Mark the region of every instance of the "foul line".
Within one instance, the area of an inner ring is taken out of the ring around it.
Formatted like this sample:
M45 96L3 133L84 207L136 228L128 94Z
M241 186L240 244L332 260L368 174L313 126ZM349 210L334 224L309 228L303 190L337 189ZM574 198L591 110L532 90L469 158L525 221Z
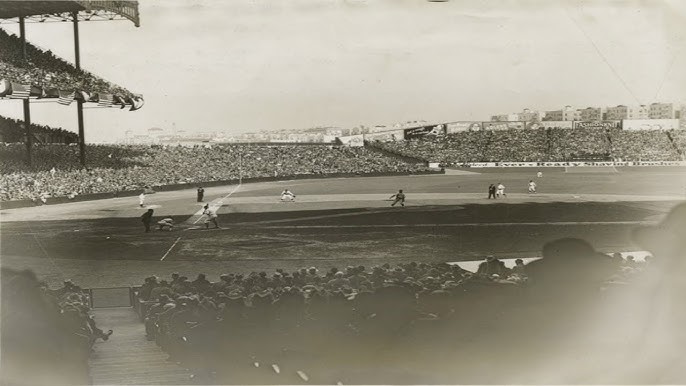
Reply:
M242 183L239 183L234 189L225 196L215 202L211 203L211 207L215 210L221 207L225 200L227 199L241 187ZM163 261L169 254L181 239L180 235L171 246L161 258L160 261ZM202 214L204 213L204 209L200 209L194 216L200 216L193 222L193 226L195 224L203 218ZM191 229L188 228L184 230Z
M179 241L181 238L181 236L180 235L168 250L162 257L160 260L161 261L163 261L166 257L171 251Z
M215 210L218 210L223 204L226 199L227 199L241 187L242 183L239 183L234 189L221 199L212 202L210 207ZM201 218L202 220L202 214L204 213L204 209L201 208L194 216L200 216L191 224L195 225Z

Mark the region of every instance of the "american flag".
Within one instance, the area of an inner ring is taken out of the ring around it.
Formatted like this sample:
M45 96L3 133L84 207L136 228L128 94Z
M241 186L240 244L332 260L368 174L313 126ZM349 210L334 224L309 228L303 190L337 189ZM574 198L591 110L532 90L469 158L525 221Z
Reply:
M24 85L12 82L11 84L12 88L12 93L7 96L12 99L28 99L30 94L30 86L26 85Z
M59 96L58 103L62 105L66 105L67 106L71 104L74 99L75 95L75 93L73 90L72 92L68 94L67 92L63 91L59 91Z
M113 104L113 95L111 94L99 94L99 97L98 106L103 107L111 107Z
M122 109L126 107L126 102L123 97L115 95L114 97L115 103L121 105L120 109Z

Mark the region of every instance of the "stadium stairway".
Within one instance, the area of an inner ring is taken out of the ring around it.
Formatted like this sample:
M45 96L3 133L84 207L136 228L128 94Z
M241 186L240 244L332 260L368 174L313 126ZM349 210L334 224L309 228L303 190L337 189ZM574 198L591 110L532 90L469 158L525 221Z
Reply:
M128 384L145 385L178 385L190 383L190 373L173 362L166 361L168 356L158 347L154 341L148 341L145 336L145 328L132 308L126 307L96 309L92 311L96 321L100 327L114 330L113 334L107 342L97 341L90 359L90 374L93 385L124 385Z

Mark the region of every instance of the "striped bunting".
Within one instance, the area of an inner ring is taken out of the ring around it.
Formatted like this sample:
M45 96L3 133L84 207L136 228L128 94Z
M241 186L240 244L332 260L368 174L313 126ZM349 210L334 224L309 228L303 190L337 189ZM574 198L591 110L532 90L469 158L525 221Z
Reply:
M65 91L59 91L59 96L58 103L62 105L68 106L69 105L73 102L75 96L75 92L73 90L70 94Z
M100 107L111 107L113 104L114 99L112 94L99 94L99 98L98 105Z
M28 99L30 94L30 86L20 84L12 82L11 84L12 88L12 92L7 96L11 99Z

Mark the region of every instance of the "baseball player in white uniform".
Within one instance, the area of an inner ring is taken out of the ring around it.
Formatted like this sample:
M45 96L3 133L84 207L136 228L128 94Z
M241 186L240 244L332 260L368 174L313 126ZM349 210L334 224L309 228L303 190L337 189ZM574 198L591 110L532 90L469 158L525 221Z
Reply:
M174 226L174 221L173 219L168 217L161 220L157 222L158 226L159 226L159 230L163 230L166 228L170 231L172 231Z
M536 193L536 187L537 187L536 183L532 180L530 180L528 184L528 192L531 193Z
M292 192L287 189L283 189L285 190L281 193L281 201L284 202L288 201L293 202L295 201L295 197L296 197Z
M506 197L505 188L505 187L502 183L498 183L497 187L497 191L496 193L497 197Z

